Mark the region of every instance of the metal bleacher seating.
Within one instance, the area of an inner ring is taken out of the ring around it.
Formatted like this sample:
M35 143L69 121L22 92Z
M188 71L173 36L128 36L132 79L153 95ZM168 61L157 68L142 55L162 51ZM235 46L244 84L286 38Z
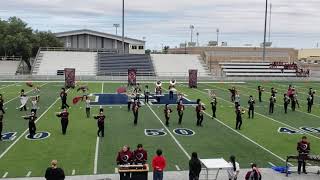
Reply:
M153 64L151 60L150 55L140 54L116 54L98 53L98 70L97 75L104 76L127 76L128 70L132 68L137 70L137 75L140 76L155 76L155 73Z
M256 76L261 77L296 77L297 75L296 70L294 69L285 69L285 67L281 65L279 66L274 66L269 62L254 63L250 62L246 63L247 62L229 62L227 63L219 63L220 66L222 70L222 76L233 77L247 77L251 76L252 77Z

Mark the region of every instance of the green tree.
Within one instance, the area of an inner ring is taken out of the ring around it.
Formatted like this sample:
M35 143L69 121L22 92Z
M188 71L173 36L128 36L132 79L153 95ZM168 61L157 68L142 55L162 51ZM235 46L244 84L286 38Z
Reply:
M0 19L0 56L21 56L28 66L29 70L31 70L31 65L29 61L30 57L35 57L40 46L41 47L62 47L63 45L54 35L53 33L49 32L45 32L33 31L32 28L28 27L26 23L20 19L16 17L11 17L6 21Z

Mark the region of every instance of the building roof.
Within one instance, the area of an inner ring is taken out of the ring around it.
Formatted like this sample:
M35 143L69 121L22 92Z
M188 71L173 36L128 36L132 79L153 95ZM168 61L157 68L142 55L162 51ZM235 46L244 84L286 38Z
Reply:
M122 41L122 36L115 35L102 32L95 31L87 29L81 29L79 30L68 31L62 32L54 33L57 38L61 37L72 36L74 35L87 34L102 37L110 39L114 39L120 41ZM133 44L144 44L145 42L146 41L131 38L125 37L124 40L126 43Z

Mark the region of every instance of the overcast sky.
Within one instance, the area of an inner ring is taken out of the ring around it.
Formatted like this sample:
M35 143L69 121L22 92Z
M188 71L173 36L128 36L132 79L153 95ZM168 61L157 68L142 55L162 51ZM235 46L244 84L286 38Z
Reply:
M263 40L264 10L265 4L265 0L154 0L126 0L126 11L125 30L126 36L141 39L146 36L147 48L154 49L159 49L162 45L168 45L172 47L178 46L180 42L190 41L190 24L195 25L195 32L199 32L199 41L201 45L207 44L208 40L216 40L216 29L219 28L221 33L219 40L228 42L229 46L242 46L245 44L259 45ZM42 30L56 32L79 29L85 28L110 33L115 33L115 29L111 26L115 23L121 23L121 14L122 0L0 0L0 19L6 19L11 16L16 16L21 18L29 24L32 28ZM316 46L317 42L320 42L320 0L269 0L272 4L271 36L274 46L279 47L311 48Z

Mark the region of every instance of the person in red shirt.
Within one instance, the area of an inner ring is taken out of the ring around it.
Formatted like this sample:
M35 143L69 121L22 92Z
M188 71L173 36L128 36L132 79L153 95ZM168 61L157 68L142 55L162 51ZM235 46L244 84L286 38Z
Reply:
M66 133L69 121L68 116L69 118L69 113L68 113L66 108L64 108L62 112L57 113L57 117L60 117L61 118L62 134L65 135Z
M166 160L164 156L162 154L162 150L158 149L156 152L156 156L154 157L152 161L153 173L153 180L163 180L163 172L166 166Z
M145 164L147 161L147 151L145 150L144 149L142 144L138 144L137 147L137 148L133 153L133 160L135 164Z

